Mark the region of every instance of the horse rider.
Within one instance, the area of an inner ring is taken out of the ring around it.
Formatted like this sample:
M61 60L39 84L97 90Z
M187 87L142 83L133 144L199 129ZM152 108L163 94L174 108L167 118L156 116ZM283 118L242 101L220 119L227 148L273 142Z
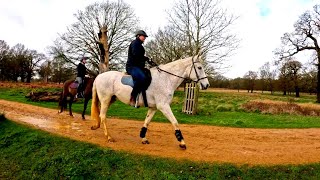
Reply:
M133 89L131 93L130 104L131 106L135 106L137 96L142 90L142 88L147 77L146 76L143 69L145 68L145 62L147 61L150 65L155 66L156 64L147 57L145 55L145 50L143 46L142 45L148 36L145 31L141 30L140 30L135 33L135 35L136 39L132 41L129 47L128 52L128 57L126 65L126 70L128 74L132 76L134 85Z
M86 69L87 71L85 64L86 64L86 60L89 58L85 57L82 57L79 64L78 63L77 70L77 75L76 80L79 84L77 90L77 98L83 98L83 88L84 80L86 73Z

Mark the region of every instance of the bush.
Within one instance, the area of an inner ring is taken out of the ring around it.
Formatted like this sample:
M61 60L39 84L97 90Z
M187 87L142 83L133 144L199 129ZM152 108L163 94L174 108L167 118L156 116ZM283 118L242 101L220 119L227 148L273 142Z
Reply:
M219 105L216 107L216 111L220 112L224 112L233 111L233 105L227 104L222 104L224 105Z
M242 108L246 110L246 111L259 113L266 114L293 114L297 115L314 116L320 116L320 107L319 105L309 104L297 104L292 101L286 102L265 100L263 101L258 100L254 100L246 103L242 105Z

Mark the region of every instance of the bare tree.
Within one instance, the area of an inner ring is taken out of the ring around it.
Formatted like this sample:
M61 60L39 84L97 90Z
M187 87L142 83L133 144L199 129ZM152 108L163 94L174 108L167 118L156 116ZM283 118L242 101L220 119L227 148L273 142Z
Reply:
M302 67L302 64L298 61L294 60L290 60L292 61L288 61L285 65L287 69L288 67L289 74L290 72L290 77L293 83L294 83L294 87L296 95L296 97L300 97L299 91L300 93L299 84L299 72Z
M266 63L262 66L259 68L259 73L261 85L262 92L263 94L264 90L266 90L266 86L267 76L270 71L270 65L268 61L267 63Z
M170 13L168 13L170 22L174 30L181 35L179 41L187 44L188 49L187 54L190 56L198 54L200 51L204 53L208 62L214 64L216 67L221 66L228 56L238 47L239 41L234 34L229 31L231 27L237 18L220 7L220 0L179 0L175 5Z
M315 65L317 68L317 102L320 103L320 48L319 44L320 26L320 5L316 5L313 7L313 11L307 11L300 16L299 20L295 23L294 27L294 31L291 33L285 33L282 38L282 47L276 50L275 55L279 55L280 59L285 59L285 58L293 56L298 53L307 50L313 50L316 54L316 60Z
M48 60L45 61L39 66L38 73L40 77L41 79L42 77L43 82L48 83L51 78L53 69L52 65L52 61Z
M107 50L110 62L110 69L124 68L124 60L123 56L126 52L126 50L133 36L133 32L137 30L138 20L135 15L132 8L121 0L115 2L106 1L99 3L95 3L86 7L83 11L78 11L75 15L77 21L67 28L67 32L63 34L55 41L54 46L50 48L54 56L58 56L75 65L78 63L79 57L85 56L89 56L91 61L88 63L92 68L92 74L99 68L101 53L99 47L99 40L98 33L102 27L107 27L108 46Z
M306 92L310 94L311 95L312 93L316 93L317 79L317 69L313 65L311 66L308 64L307 64L302 68L301 83L301 88L303 92Z
M268 72L267 79L267 85L272 95L274 93L275 85L275 83L277 75L277 70L276 69L272 70L269 74Z
M262 94L264 90L270 90L271 92L271 94L273 94L274 86L274 82L276 78L276 70L271 70L271 67L270 62L266 62L264 65L259 68L260 80L262 84Z
M245 82L244 82L246 87L249 93L250 90L251 92L252 94L254 89L255 83L255 82L258 76L257 72L252 71L248 71L244 76Z
M279 68L279 79L281 88L283 92L283 95L287 95L287 93L290 89L291 84L290 83L290 73L288 68L286 68L285 63L282 63Z
M150 57L156 62L159 64L165 64L179 59L187 56L187 44L180 39L182 39L181 34L177 33L172 26L165 26L163 30L159 29L157 33L154 35L154 39L148 42L145 46L147 54Z
M0 80L5 80L6 78L6 73L5 73L6 71L9 53L10 53L10 48L8 44L3 40L0 40Z

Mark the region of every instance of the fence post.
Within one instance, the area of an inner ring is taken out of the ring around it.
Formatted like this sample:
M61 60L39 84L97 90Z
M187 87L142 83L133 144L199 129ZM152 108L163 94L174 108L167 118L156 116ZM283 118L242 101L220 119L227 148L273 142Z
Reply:
M198 102L199 88L197 84L197 83L192 82L190 83L186 83L185 90L185 95L184 104L182 108L182 112L186 113L187 114L192 114L192 115L196 114L197 110Z

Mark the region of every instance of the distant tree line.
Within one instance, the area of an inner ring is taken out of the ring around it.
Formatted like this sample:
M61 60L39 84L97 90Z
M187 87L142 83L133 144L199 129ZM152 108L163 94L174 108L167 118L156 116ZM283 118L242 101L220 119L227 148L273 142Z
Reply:
M27 48L22 44L17 44L11 48L4 40L0 40L0 80L3 81L16 81L20 80L22 82L30 82L33 76L34 76L40 62L45 59L45 55L41 53L39 53L35 50L32 50Z
M317 94L317 72L316 68L311 65L303 65L298 61L291 58L284 61L276 66L271 67L271 63L267 62L256 71L249 70L246 74L241 77L235 78L233 79L227 78L219 74L209 79L211 87L218 88L226 88L240 90L246 90L252 93L255 91L259 91L263 92L268 91L272 94L276 91L282 91L284 95L294 93L296 97L300 97L300 92L303 92L311 94Z

